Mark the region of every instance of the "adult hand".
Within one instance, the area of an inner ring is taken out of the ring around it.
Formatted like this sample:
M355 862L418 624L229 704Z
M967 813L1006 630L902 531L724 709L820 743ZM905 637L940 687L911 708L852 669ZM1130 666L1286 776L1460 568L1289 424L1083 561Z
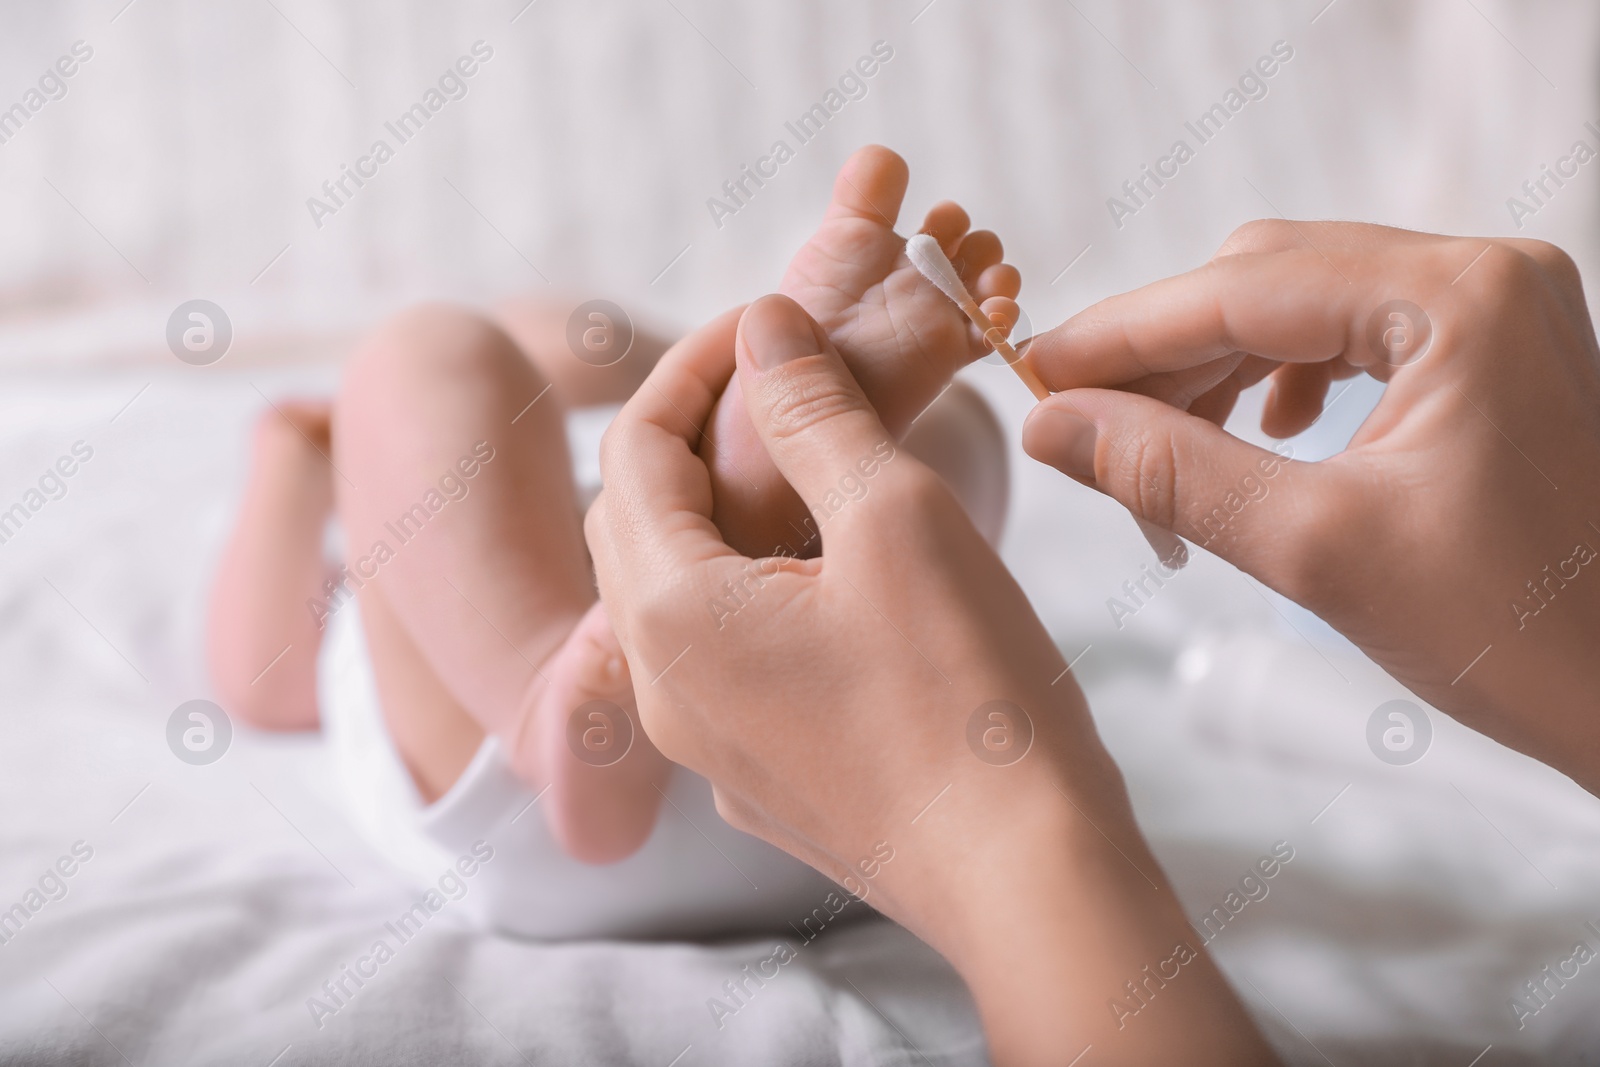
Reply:
M1136 515L1196 541L1326 619L1420 696L1467 723L1570 774L1592 792L1600 792L1600 655L1600 371L1596 341L1576 268L1561 251L1543 242L1444 237L1358 224L1269 221L1243 226L1201 269L1098 303L1035 341L1028 359L1057 394L1035 408L1024 431L1027 452L1127 505ZM1273 376L1262 428L1280 438L1306 429L1323 411L1331 381L1364 371L1388 383L1381 401L1343 453L1318 463L1285 462L1218 429L1242 387Z
M774 295L715 321L671 350L609 429L602 451L604 488L585 525L602 593L636 680L641 723L663 753L713 781L719 809L731 823L776 844L862 895L945 954L970 983L998 1064L1060 1064L1091 1043L1098 1063L1269 1062L1272 1058L1197 940L1135 826L1124 788L1060 655L1012 578L935 475L895 445L823 332L791 299ZM823 534L820 559L748 559L731 550L713 523L711 478L695 450L717 398L734 374L735 352L744 398L762 442L782 474L808 504Z

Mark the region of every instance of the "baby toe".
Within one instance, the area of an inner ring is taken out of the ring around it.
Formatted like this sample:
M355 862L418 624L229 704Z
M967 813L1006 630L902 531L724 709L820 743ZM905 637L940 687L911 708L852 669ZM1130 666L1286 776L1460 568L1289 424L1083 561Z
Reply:
M987 319L1000 325L1008 334L1015 327L1020 316L1020 307L1014 300L1003 296L995 296L982 301L980 309Z
M855 152L840 169L835 181L832 198L825 217L829 219L858 218L874 221L892 229L896 223L909 181L909 169L904 160L892 150L879 145L868 145Z
M999 237L990 230L978 230L967 234L960 242L953 263L965 284L972 288L981 275L989 268L1000 263L1003 258L1003 248Z
M985 268L978 277L976 285L970 286L977 299L981 302L991 297L1004 297L1015 299L1021 289L1021 276L1016 267L1003 263L996 263Z
M965 210L953 201L943 201L932 208L926 215L920 232L934 236L947 256L953 257L958 250L961 238L965 235L970 225L970 218Z

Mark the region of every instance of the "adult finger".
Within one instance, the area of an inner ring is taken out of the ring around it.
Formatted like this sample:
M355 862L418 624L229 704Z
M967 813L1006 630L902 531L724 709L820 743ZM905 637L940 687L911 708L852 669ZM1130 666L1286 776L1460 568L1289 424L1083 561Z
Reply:
M585 529L597 569L613 569L624 583L631 574L644 575L655 568L733 555L711 520L712 496L709 475L696 450L716 400L732 376L734 339L743 308L736 308L716 318L672 347L608 428L601 445L602 497L591 510ZM619 630L624 626L625 613L616 614Z
M818 523L827 526L829 536L845 535L866 508L844 505L860 496L868 482L892 479L906 461L890 469L896 452L892 439L824 331L797 303L785 296L771 295L754 302L740 321L737 344L740 381L752 423L780 473L800 495Z
M1310 248L1329 256L1381 247L1392 248L1401 245L1416 245L1438 240L1437 235L1423 232L1359 222L1292 220L1279 217L1256 219L1242 224L1233 231L1214 255L1213 259L1231 255L1280 251L1296 248Z
M1052 390L1118 386L1159 373L1185 371L1240 351L1285 362L1314 362L1332 359L1365 342L1360 317L1373 306L1364 279L1350 280L1313 249L1294 249L1280 252L1226 256L1197 269L1100 302L1037 337L1029 352L1029 362Z
M1313 510L1306 502L1323 498L1334 474L1319 465L1292 462L1280 454L1246 443L1208 421L1151 398L1114 390L1077 390L1054 395L1036 406L1024 426L1023 447L1031 456L1116 499L1141 519L1174 532L1282 589L1292 555L1306 539Z
M1274 438L1287 439L1309 428L1321 415L1332 379L1333 362L1308 364L1284 364L1273 373L1271 387L1263 406L1261 424L1263 431Z

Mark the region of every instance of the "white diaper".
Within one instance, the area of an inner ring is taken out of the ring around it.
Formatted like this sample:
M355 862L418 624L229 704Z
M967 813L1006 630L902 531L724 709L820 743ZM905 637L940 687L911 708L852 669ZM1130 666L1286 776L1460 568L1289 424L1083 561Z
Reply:
M543 939L615 937L702 937L761 929L783 930L809 916L837 887L810 868L759 840L729 827L715 811L709 783L683 768L676 768L653 834L639 851L618 863L593 867L566 856L548 829L534 792L512 773L500 742L487 738L454 786L434 804L425 804L388 734L366 651L356 603L350 602L329 618L320 660L319 697L324 729L353 821L370 843L421 885L433 885L480 841L493 849L493 857L465 880L466 894L450 908L472 915L484 926L514 935Z
M652 836L634 856L606 866L589 866L565 855L547 828L534 792L512 773L499 741L487 738L454 786L434 804L425 804L387 731L356 603L350 600L328 619L319 661L319 701L322 723L354 824L376 849L424 886L438 886L441 876L482 841L494 854L469 877L449 880L466 887L463 897L448 907L473 916L484 926L514 935L543 939L583 938L702 937L756 930L784 930L808 916L838 890L832 882L786 854L727 825L716 812L708 782L682 767L676 768Z

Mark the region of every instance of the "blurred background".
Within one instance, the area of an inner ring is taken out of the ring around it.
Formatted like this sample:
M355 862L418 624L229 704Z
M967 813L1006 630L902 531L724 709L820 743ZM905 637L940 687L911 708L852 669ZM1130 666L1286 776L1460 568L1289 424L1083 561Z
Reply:
M1100 298L1201 264L1241 222L1264 217L1352 219L1443 232L1541 237L1566 247L1590 280L1600 264L1600 161L1533 198L1522 187L1583 143L1600 152L1600 7L1582 0L1283 0L1171 3L1070 0L736 3L731 0L232 0L101 0L36 4L0 2L0 507L10 506L79 439L95 451L66 490L0 545L0 910L80 838L98 850L69 890L0 949L0 1059L9 1062L378 1062L485 1061L626 1062L733 1062L983 1062L960 984L896 931L844 931L805 963L807 977L742 1035L707 1034L702 1006L740 947L546 949L445 932L326 1030L309 1025L303 1002L402 891L340 821L315 740L236 736L227 760L197 768L174 759L163 730L178 703L204 696L201 599L240 487L249 423L270 396L332 389L350 344L385 313L435 297L482 305L527 292L617 301L638 323L674 333L768 290L818 220L837 166L860 144L880 141L906 156L913 174L902 233L935 201L954 197L1005 241L1032 328L1045 329ZM1431 739L1412 763L1386 763L1366 741L1369 716L1404 693L1315 620L1206 554L1129 619L1107 605L1151 558L1127 514L1013 451L1013 511L1004 554L1082 679L1158 850L1193 915L1205 914L1276 841L1297 850L1284 875L1211 946L1292 1063L1598 1063L1600 978L1583 973L1520 1021L1511 1000L1582 939L1600 950L1600 815L1573 785L1419 707ZM168 345L169 319L188 300L212 301L232 331L222 360L189 366ZM1376 400L1377 386L1357 382L1293 448L1308 460L1337 451ZM1004 367L982 362L965 372L1015 432L1032 401ZM791 127L870 54L881 62L803 144ZM747 198L723 190L781 140L794 155ZM1125 191L1182 139L1195 155L1152 194ZM1188 128L1233 91L1243 103L1203 145ZM1248 396L1231 428L1256 439ZM420 102L428 119L393 129Z

